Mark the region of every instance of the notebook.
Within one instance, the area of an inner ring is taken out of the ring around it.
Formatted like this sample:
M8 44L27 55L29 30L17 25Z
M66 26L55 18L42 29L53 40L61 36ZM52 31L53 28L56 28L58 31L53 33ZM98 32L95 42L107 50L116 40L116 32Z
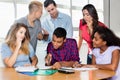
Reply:
M18 72L33 72L39 69L33 66L19 66L14 69Z

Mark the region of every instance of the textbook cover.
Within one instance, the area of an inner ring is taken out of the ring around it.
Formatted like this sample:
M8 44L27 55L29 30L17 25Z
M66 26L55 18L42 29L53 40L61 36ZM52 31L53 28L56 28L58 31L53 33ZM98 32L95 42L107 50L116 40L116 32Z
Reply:
M44 76L51 75L57 72L57 70L47 69L39 69L33 72L18 72L20 73L31 76L35 76L40 75Z

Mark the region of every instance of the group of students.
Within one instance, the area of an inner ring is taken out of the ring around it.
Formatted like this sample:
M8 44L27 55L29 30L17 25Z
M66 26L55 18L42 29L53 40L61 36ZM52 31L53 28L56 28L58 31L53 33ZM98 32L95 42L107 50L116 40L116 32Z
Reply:
M46 66L52 66L53 69L58 69L62 67L62 66L69 67L96 67L96 68L112 70L116 72L116 75L109 79L116 80L120 79L119 75L120 73L120 63L119 59L120 53L120 38L115 35L112 31L101 22L98 20L98 16L97 12L95 8L92 4L88 4L83 7L82 11L83 15L83 19L80 20L79 29L79 36L78 45L76 41L76 40L72 38L73 34L72 22L70 16L67 15L62 13L57 10L57 6L54 0L45 0L44 5L45 9L47 10L50 15L46 18L43 21L41 26L41 24L40 20L39 20L42 14L42 6L41 2L37 1L32 1L29 5L29 14L26 16L20 19L15 21L15 22L10 29L6 37L5 41L6 42L2 44L1 49L2 58L4 63L7 67L28 66L36 66L38 59L36 58L40 58L40 56L36 56L35 52L36 52L37 39L42 40L48 41L47 52L45 59ZM86 65L80 64L79 52L83 39L87 42L89 48L88 53L88 63L90 65ZM91 51L92 55L89 54Z

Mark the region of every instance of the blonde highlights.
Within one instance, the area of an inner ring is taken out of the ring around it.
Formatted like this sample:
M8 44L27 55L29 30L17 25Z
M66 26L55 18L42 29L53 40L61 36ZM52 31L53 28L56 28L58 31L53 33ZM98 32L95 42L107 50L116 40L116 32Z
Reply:
M13 24L8 35L7 36L5 40L8 45L13 53L16 47L15 43L16 41L16 35L19 29L23 27L24 28L26 29L25 38L23 39L22 44L19 51L21 54L21 52L25 54L29 54L29 45L30 37L28 29L26 25L22 23L15 23L17 24Z

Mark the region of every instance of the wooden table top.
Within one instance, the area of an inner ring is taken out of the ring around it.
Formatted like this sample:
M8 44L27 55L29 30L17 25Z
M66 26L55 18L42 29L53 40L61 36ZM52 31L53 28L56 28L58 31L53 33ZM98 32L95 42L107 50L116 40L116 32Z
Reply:
M47 76L43 76L39 75L35 76L30 76L19 73L14 70L14 68L0 68L0 79L3 80L96 80L108 78L114 76L115 72L114 71L104 70L99 70L101 69L96 70L82 71L75 71L75 73L71 74L65 74L57 72L55 74Z

